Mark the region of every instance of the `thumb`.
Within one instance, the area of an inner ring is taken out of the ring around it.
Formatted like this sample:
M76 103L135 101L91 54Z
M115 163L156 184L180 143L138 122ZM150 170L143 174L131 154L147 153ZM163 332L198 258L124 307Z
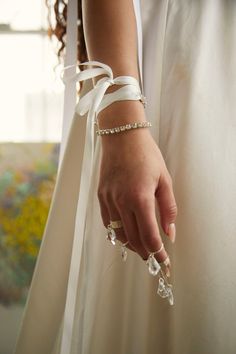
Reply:
M169 174L166 175L162 175L159 179L158 187L155 194L157 201L160 216L160 220L162 228L166 234L170 239L173 244L175 240L176 232L175 223L177 215L177 206L173 190L172 180Z

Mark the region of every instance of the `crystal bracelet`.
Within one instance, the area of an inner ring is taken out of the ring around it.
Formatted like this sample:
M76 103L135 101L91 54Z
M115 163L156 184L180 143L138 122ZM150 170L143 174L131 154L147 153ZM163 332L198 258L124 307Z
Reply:
M137 122L131 123L124 125L116 127L104 129L100 129L96 130L96 134L99 135L107 135L117 133L119 133L127 130L141 128L150 127L152 126L151 122L145 121L143 122Z

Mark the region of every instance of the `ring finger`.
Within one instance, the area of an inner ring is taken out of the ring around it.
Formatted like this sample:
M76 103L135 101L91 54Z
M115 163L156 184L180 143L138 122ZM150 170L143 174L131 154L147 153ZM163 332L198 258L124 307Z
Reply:
M106 203L106 207L108 211L109 217L109 221L106 226L107 227L110 222L113 221L121 221L122 225L122 226L118 228L114 228L114 230L116 237L122 244L127 244L124 246L133 251L135 251L135 250L131 245L127 237L127 234L124 227L124 221L118 210L112 201L109 201L109 205L108 203Z

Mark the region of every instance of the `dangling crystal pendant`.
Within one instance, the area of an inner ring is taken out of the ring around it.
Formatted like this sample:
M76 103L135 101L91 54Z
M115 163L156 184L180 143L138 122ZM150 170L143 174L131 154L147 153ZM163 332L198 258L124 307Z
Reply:
M163 298L167 298L171 306L172 305L174 304L174 299L172 291L172 285L168 284L163 277L160 276L159 279L157 292L159 296L161 296Z
M149 271L150 274L154 276L156 276L160 270L161 268L160 264L157 261L153 254L150 254L148 258L147 263Z
M128 254L125 246L123 244L121 247L121 256L123 261L125 262L127 259Z
M116 243L116 234L114 230L110 225L110 223L107 228L107 239L110 240L113 245L117 244Z

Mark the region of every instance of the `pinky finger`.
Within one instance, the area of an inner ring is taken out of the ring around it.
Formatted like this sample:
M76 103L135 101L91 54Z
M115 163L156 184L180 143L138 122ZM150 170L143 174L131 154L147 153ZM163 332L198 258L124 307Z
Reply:
M100 211L103 223L106 228L107 228L107 227L110 222L110 217L108 209L106 205L106 204L102 198L97 198L99 199Z

